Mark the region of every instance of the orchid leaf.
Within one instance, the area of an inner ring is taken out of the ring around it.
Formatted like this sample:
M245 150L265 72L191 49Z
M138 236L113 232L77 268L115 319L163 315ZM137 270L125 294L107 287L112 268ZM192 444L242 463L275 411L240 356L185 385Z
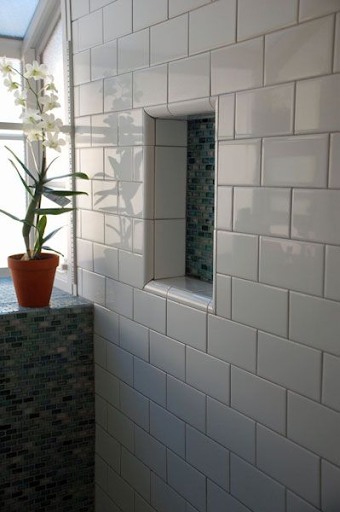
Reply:
M56 253L64 257L64 256L65 255L60 252L54 249L44 245L43 247L42 245L42 249L49 251L55 252Z
M42 215L58 215L70 212L74 210L74 208L39 208L34 211L35 214Z
M33 180L35 184L39 183L37 181L32 174L24 164L15 154L8 146L5 146L6 149L10 152L20 165L28 176Z
M85 192L77 191L68 191L60 190L48 189L48 192L50 192L54 195L60 197L64 197L80 195L89 195Z
M35 226L24 219L21 219L1 209L0 208L0 213L2 213L16 221L20 222L21 223L27 224L29 226L33 227Z
M44 244L59 232L63 227L63 226L56 229L47 235L44 239L42 243Z
M14 160L9 159L9 161L12 165L16 171L23 185L28 193L33 197L33 194L29 187L21 175L17 167L13 161Z
M44 180L44 184L48 183L55 180L58 180L71 177L74 177L82 179L87 180L89 179L87 175L85 173L77 172L75 173L67 174L55 177L49 178Z

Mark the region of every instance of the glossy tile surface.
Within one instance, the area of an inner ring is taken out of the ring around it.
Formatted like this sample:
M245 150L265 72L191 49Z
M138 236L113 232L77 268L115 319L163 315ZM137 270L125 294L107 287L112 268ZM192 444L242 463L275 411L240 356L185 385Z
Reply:
M166 103L167 99L167 65L153 67L146 70L136 71L133 76L133 103L134 107L153 105Z
M141 0L134 2L133 17L133 26L135 32L146 27L153 25L162 21L167 18L167 0Z
M212 94L217 94L243 90L258 87L262 85L263 77L263 48L264 46L262 37L253 40L226 47L212 52L211 60L212 72L211 81L212 79Z
M94 80L102 78L106 78L117 74L117 42L113 41L102 46L92 48L91 53L91 79Z
M185 253L184 249L185 243L185 220L157 220L155 223L155 279L184 275L185 271Z
M218 114L219 118L218 131L218 135L219 139L228 139L233 138L234 133L234 129L235 95L233 94L227 95L219 96L219 103L218 101L219 109Z
M99 11L97 11L81 18L78 23L78 31L79 51L87 49L97 45L102 44L103 40L102 13Z
M249 38L254 36L290 25L297 21L297 8L298 4L297 0L288 0L283 3L279 0L256 0L256 6L252 0L240 0L238 8L238 39L240 40Z
M254 140L254 141L222 143L219 144L218 177L218 185L260 185L260 164L261 142L260 140Z
M232 233L217 231L217 272L234 276L240 277L251 280L257 280L258 264L258 237L250 235L245 235L236 233Z
M188 16L184 15L154 26L150 29L150 59L152 65L170 61L179 58L184 57L188 55ZM176 34L176 38L173 38L174 31Z
M122 110L132 108L132 73L126 73L128 74L123 74L116 77L104 80L104 111L111 111Z
M187 152L186 148L156 147L155 156L155 218L159 219L174 218L185 218L186 196L186 178Z
M118 0L103 8L103 22L104 42L108 41L113 40L126 34L129 34L132 30L132 0Z
M340 188L340 133L331 134L330 147L330 151L329 186L332 188Z
M288 84L262 89L255 90L250 92L238 93L236 97L236 123L235 128L237 137L244 137L288 134L292 133L293 127L293 100L294 88L293 84Z
M196 56L181 60L177 62L169 64L169 102L181 101L193 98L199 98L209 96L209 75L210 61L209 54L201 54L203 55Z
M118 68L119 74L149 66L149 30L144 30L121 38L118 42Z

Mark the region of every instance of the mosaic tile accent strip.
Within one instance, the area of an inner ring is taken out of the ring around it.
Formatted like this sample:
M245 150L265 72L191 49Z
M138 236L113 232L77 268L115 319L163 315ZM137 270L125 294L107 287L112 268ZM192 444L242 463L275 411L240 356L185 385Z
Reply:
M93 308L91 304L63 293L55 292L58 307L5 312L0 313L0 457L1 461L0 484L0 510L15 512L69 512L94 512L93 483L94 477L94 401L93 344ZM11 298L11 284L9 280L0 280L0 297L5 287L6 298Z
M213 282L213 241L214 219L214 190L215 168L215 119L211 117L188 119L188 149L187 172L186 235L186 274L204 281Z

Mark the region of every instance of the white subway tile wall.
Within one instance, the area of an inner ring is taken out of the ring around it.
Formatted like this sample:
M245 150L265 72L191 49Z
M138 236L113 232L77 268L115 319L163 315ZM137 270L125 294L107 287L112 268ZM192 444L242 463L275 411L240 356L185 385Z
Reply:
M77 171L88 172L87 195L79 200L77 240L80 294L95 302L96 422L96 511L159 512L329 512L340 510L340 376L340 0L102 0L71 0L72 21ZM186 141L186 121L175 121L178 129L169 131L168 120L153 121L142 109L174 115L212 111L211 96L217 97L216 235L215 304L210 313L178 302L165 286L161 297L155 286L142 290L152 277L184 274L179 247L174 244L184 232L184 161Z

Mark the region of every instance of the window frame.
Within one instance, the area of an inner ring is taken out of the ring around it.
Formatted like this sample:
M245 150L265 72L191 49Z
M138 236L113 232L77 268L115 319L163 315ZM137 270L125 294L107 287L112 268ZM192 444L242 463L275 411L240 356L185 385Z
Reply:
M40 61L43 52L60 18L61 19L63 35L63 58L65 74L65 96L67 103L67 113L68 123L64 124L62 131L68 134L70 139L70 172L73 172L75 161L74 138L74 119L72 89L73 84L71 34L70 0L45 0L39 3L28 29L26 36L23 40L15 39L0 38L0 55L5 55L9 58L21 58L23 68L26 63L35 60ZM76 224L75 213L70 213L70 219L68 245L68 270L57 270L55 281L55 286L70 293L77 294L76 250ZM6 123L0 122L0 129L15 130L21 130L23 126L19 123ZM33 156L26 150L26 165L33 166ZM0 277L6 277L10 275L9 268L0 268ZM71 178L71 187L75 190L75 179ZM40 160L39 151L37 147L36 159ZM72 206L75 207L75 198L72 198Z

